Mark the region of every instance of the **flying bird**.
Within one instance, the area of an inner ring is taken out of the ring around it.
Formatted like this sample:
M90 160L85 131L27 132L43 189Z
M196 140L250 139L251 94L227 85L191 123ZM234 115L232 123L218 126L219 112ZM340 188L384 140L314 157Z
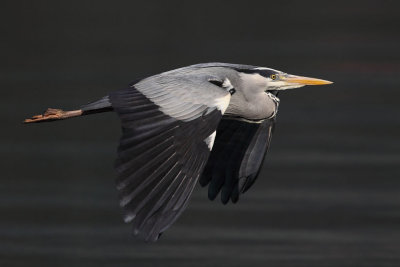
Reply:
M125 89L114 91L97 101L87 104L76 110L67 111L49 108L44 113L25 120L24 123L40 123L105 112L116 112L122 123L122 132L115 167L117 173L116 186L119 192L120 204L124 211L124 222L132 224L134 234L148 241L156 241L163 232L173 224L187 206L191 194L198 180L202 186L208 186L208 196L212 201L220 194L222 203L238 201L240 195L248 190L255 182L270 144L280 101L277 96L279 91L297 88L307 85L323 85L333 83L325 80L292 75L273 69L248 65L217 63L207 63L188 66L148 77L132 83Z

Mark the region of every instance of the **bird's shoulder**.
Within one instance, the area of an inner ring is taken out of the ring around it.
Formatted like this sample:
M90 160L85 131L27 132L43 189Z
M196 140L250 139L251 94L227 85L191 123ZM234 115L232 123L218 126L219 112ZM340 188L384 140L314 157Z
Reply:
M130 83L130 85L136 84L144 80L149 81L169 80L172 81L174 80L191 81L192 79L198 81L206 81L212 78L218 78L222 79L233 75L237 76L240 71L251 69L260 68L257 66L250 65L229 63L215 62L210 62L208 63L201 63L182 67L170 70L146 77L142 79L136 80Z

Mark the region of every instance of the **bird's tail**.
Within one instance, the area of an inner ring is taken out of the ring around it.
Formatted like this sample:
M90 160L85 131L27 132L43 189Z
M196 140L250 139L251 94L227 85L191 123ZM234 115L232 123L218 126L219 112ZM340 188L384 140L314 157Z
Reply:
M110 101L108 95L99 100L88 104L83 106L79 109L75 110L66 111L59 109L48 108L44 113L40 115L36 115L28 119L24 119L24 123L33 123L48 122L52 121L66 119L81 116L97 113L112 111L113 109Z

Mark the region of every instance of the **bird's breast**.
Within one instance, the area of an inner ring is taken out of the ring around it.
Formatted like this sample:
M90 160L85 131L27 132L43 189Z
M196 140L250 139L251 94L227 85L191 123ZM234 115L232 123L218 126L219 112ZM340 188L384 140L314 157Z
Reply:
M264 92L256 97L249 99L238 94L232 95L230 103L224 115L229 115L242 117L251 120L260 120L269 118L273 118L277 113L279 105L279 98L272 94L268 92Z

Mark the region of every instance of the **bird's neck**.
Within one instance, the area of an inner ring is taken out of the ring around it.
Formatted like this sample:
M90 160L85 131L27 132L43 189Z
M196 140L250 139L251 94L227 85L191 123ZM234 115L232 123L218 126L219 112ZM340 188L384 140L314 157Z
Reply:
M273 114L269 117L271 118L275 117L278 111L279 106L280 102L280 99L274 94L267 91L266 93L269 98L273 101L275 105L275 109Z

